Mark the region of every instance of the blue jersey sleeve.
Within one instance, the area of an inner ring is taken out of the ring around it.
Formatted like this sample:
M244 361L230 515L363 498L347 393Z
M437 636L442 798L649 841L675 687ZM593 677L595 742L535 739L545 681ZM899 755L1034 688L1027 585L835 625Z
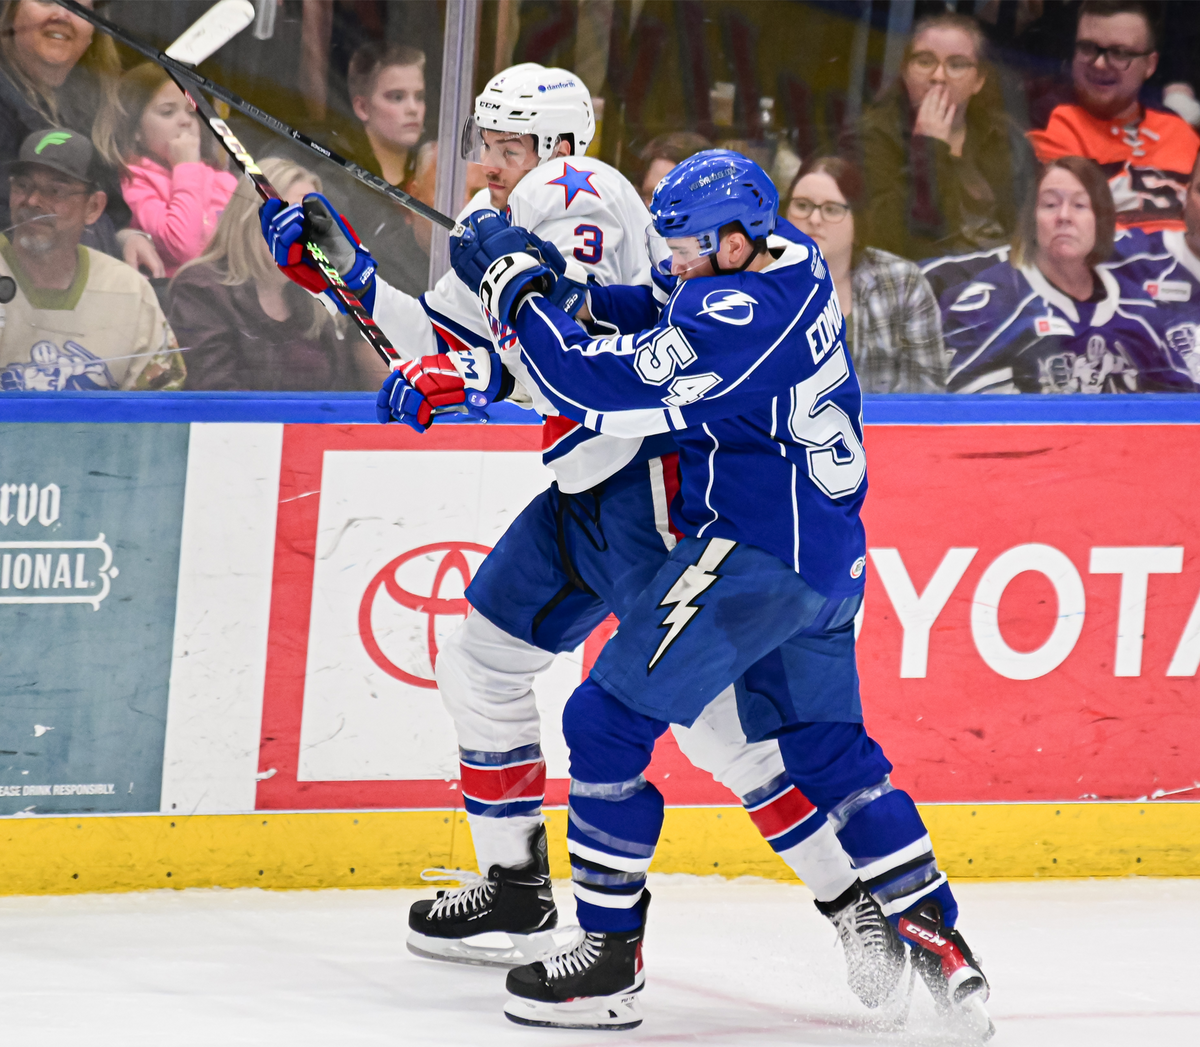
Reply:
M588 304L593 320L618 332L631 333L642 331L657 323L662 304L655 296L654 287L642 285L613 285L609 286L591 285L588 290Z
M795 261L771 271L694 279L678 286L655 325L638 332L593 339L571 319L540 297L529 298L516 319L522 358L536 382L561 413L597 431L624 437L687 429L712 420L746 414L813 375L825 358L844 342L844 323L834 287L823 265L814 270L804 249Z

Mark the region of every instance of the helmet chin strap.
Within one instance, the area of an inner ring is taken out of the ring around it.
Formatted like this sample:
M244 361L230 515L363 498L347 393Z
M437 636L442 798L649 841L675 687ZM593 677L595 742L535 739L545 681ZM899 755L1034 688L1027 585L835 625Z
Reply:
M736 268L722 268L717 259L720 248L718 244L718 252L708 256L715 275L730 275L743 272L752 264L757 257L765 251L765 240L761 238L752 241L753 249L744 262Z

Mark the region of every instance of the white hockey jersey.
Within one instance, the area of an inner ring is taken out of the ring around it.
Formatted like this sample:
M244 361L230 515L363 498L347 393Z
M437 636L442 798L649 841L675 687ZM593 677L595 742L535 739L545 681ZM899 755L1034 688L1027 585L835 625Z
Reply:
M415 299L388 285L385 278L379 277L373 317L401 354L411 358L459 347L493 345L512 374L530 395L535 409L546 417L543 430L543 461L553 470L561 490L569 494L589 489L647 453L641 438L622 438L594 432L560 415L528 376L512 331L507 327L494 330L476 295L451 271L440 279L434 289ZM644 234L651 216L632 185L612 167L595 158L574 156L551 160L525 175L509 197L510 220L556 245L565 258L576 260L599 284L651 284ZM472 199L459 218L491 206L486 189Z

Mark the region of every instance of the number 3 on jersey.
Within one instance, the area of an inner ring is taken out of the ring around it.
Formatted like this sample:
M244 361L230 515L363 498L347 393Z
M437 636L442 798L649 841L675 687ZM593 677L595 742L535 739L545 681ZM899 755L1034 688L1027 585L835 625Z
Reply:
M850 417L834 402L821 400L849 378L850 373L843 343L839 343L834 351L812 376L793 388L789 428L795 439L807 448L808 472L814 483L831 498L842 498L854 493L863 482L866 472L866 458L863 446L855 432Z
M583 263L594 265L598 264L603 256L603 230L592 224L580 224L575 227L573 235L583 238L583 244L574 248L573 253L575 259Z

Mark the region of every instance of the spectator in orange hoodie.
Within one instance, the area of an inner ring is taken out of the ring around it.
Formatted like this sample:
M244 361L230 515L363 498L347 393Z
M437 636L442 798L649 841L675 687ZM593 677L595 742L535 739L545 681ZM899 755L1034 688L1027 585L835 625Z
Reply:
M1183 227L1182 215L1189 175L1200 148L1200 138L1188 123L1173 113L1145 108L1138 99L1142 86L1157 69L1158 57L1154 23L1145 3L1116 0L1085 0L1079 8L1072 73L1077 103L1055 107L1045 130L1028 132L1037 157L1042 163L1073 154L1098 161L1107 176L1117 211L1118 224L1152 230Z

